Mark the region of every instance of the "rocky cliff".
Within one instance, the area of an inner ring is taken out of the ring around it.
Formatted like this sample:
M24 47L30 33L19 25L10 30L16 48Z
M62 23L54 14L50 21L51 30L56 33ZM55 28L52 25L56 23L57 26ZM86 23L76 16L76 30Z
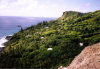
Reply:
M86 47L79 55L75 57L75 58L69 66L67 67L65 69L100 69L100 43L96 43L98 44L95 44L91 46ZM65 68L64 67L60 68L58 69L63 69Z
M80 16L85 15L87 13L83 13L74 11L67 11L63 12L63 15L59 18L57 19L60 20L66 20L79 17Z

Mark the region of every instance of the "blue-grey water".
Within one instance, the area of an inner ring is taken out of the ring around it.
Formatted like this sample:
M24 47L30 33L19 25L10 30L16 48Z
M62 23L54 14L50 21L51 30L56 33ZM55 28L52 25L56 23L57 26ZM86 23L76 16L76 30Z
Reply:
M26 28L30 26L35 25L40 22L45 21L49 21L57 18L51 18L37 17L20 17L6 16L0 16L0 49L1 51L2 47L6 47L4 45L4 43L8 41L6 38L6 36L11 35L12 35L17 32L22 28L18 27L19 25L23 28L25 29Z
M56 18L51 18L37 17L18 17L4 16L0 16L0 38L2 38L4 36L11 35L19 31L20 29L21 28L17 26L20 25L24 28L26 28L32 25L34 25L42 21L49 21L53 19L54 19Z

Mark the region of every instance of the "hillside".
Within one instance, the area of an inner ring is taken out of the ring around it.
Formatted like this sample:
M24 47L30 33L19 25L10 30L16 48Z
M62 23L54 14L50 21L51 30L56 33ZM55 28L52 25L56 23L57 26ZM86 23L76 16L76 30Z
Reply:
M1 52L0 61L0 67L5 67L16 68L14 67L21 68L57 68L62 65L63 66L68 66L74 58L76 56L83 50L86 46L91 45L95 43L100 42L100 10L97 11L88 13L83 13L72 11L64 12L64 13L61 18L58 18L58 20L53 20L48 22L44 21L36 25L30 27L24 30L19 31L18 33L14 34L6 46L6 47L2 53Z

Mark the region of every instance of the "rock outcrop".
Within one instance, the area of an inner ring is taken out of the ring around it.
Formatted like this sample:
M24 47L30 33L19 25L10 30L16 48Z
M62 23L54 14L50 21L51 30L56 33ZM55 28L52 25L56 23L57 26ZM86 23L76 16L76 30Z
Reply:
M68 69L100 69L100 43L96 43L98 44L95 44L91 46L86 47L81 53L77 56L76 57L68 67L65 68ZM62 67L62 69L63 69L63 68Z
M60 20L65 20L69 18L70 19L74 18L75 16L75 18L79 16L81 16L87 13L82 13L74 11L66 11L62 13L64 14L59 18L57 19Z

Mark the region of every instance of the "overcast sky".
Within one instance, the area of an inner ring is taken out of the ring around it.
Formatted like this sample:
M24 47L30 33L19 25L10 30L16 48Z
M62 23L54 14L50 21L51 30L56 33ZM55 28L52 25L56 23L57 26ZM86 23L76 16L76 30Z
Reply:
M85 12L89 12L97 10L100 10L100 0L0 0L0 16L25 16L40 17L60 17L64 11L76 11Z

